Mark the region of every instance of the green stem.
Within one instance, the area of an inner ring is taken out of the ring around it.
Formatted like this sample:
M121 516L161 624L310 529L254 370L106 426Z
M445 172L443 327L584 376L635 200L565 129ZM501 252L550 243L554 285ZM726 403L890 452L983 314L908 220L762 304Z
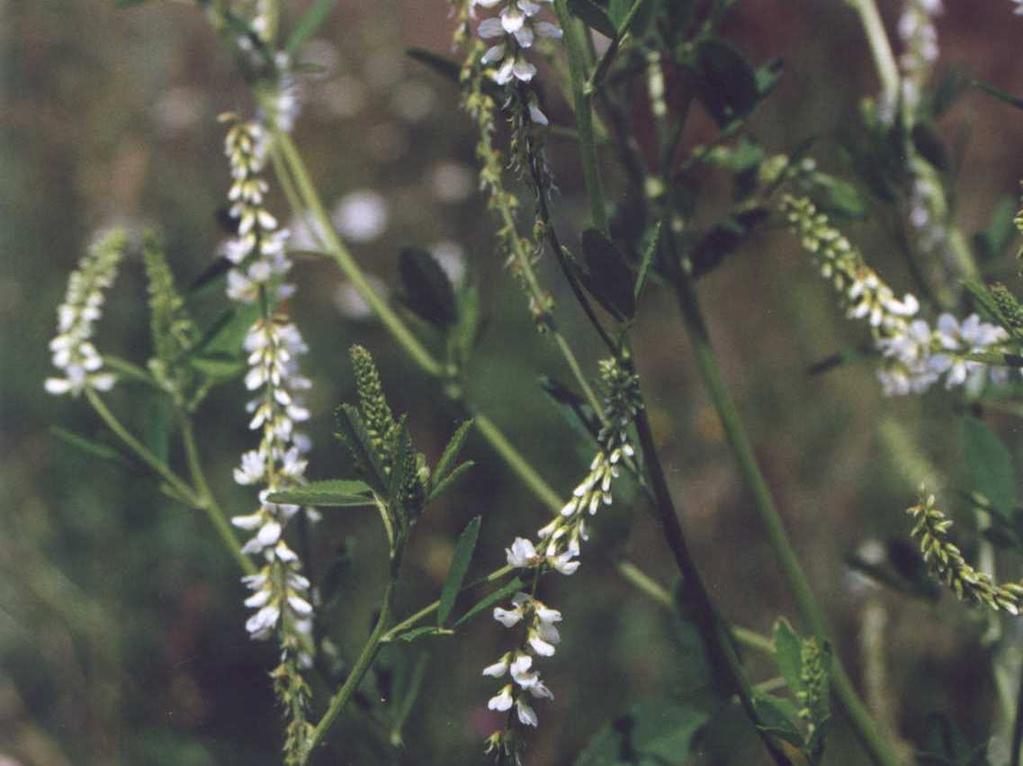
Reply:
M898 101L900 77L896 60L876 4L874 0L848 0L849 4L858 12L875 64L881 83L882 103L893 109Z
M165 481L176 493L196 507L200 506L200 500L197 496L194 488L190 486L176 474L161 460L129 432L126 428L107 407L100 397L94 390L87 388L85 392L87 398L91 405L110 430L141 460Z
M482 413L473 413L475 426L510 468L544 505L554 512L559 511L563 505L562 498L539 474L529 462L508 440L503 433L489 417Z
M315 232L322 242L328 254L337 264L356 290L410 357L428 374L438 377L443 375L443 367L418 340L407 326L372 286L351 254L337 235L316 191L303 161L290 136L282 132L274 132L273 150L280 152L284 163L291 173L299 193L315 223Z
M643 456L656 502L655 508L661 523L665 539L672 553L682 578L680 599L693 606L693 620L702 635L710 660L711 667L724 670L729 684L738 696L743 708L775 762L783 766L791 763L762 724L754 702L754 691L735 649L730 628L718 611L703 583L687 545L659 458L645 408L636 413L635 424Z
M241 544L229 522L227 516L213 495L206 478L194 433L194 429L191 419L182 412L179 419L186 456L192 481L198 491L202 508L226 548L230 551L245 575L255 574L257 569L252 560L241 552Z
M585 183L590 204L590 212L593 226L604 233L608 231L607 210L598 166L593 121L592 90L587 87L585 29L569 12L566 0L555 0L555 10L564 32L564 38L568 55L571 84L579 143L579 148Z
M387 586L383 597L380 612L374 627L344 684L331 700L326 711L310 735L308 747L302 762L306 764L312 753L323 741L328 731L358 688L366 674L371 667L381 647L391 616L396 578L392 577Z
M1015 717L1013 723L1012 738L1010 756L1010 766L1020 766L1023 755L1023 669L1021 669L1020 678L1020 687L1017 698Z
M759 467L739 413L725 386L701 311L691 277L683 271L676 281L676 290L684 322L704 383L717 412L743 477L753 494L755 509L767 534L767 538L803 619L813 634L823 640L829 640L830 633L825 618L814 596L808 579L790 542L766 481ZM900 762L890 744L881 737L840 661L836 655L832 670L832 687L848 715L858 737L874 762L886 766L896 766Z

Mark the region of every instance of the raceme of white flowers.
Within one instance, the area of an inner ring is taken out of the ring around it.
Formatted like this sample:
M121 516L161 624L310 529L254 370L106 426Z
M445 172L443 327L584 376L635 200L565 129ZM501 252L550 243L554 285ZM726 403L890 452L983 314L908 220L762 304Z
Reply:
M100 319L106 290L113 284L127 243L127 234L121 230L112 230L97 237L70 276L64 302L58 308L57 334L49 344L53 363L61 372L64 377L50 377L45 382L45 390L51 394L79 396L86 388L106 391L112 388L117 376L103 368L103 360L92 341L95 323Z
M492 78L499 84L504 85L515 79L524 82L531 82L537 71L536 66L529 61L526 54L537 38L562 38L562 31L557 24L537 19L545 3L550 4L553 0L472 0L472 8L479 7L489 10L500 8L498 15L486 18L478 26L478 35L485 41L497 40L485 53L482 60L484 64L497 66Z
M849 242L808 199L788 196L783 203L783 208L792 229L800 237L803 247L817 259L823 276L832 281L847 305L847 315L851 318L868 320L877 346L885 360L878 374L885 395L902 395L924 392L944 376L946 388L964 386L972 392L978 391L988 379L1002 385L1008 378L1009 368L989 364L973 357L998 349L1009 337L1003 328L984 322L974 313L962 321L947 313L942 314L934 327L918 316L919 301L909 293L900 299L863 260Z
M939 54L938 39L934 19L943 12L942 0L906 0L898 24L898 34L903 46L903 50L899 60L902 88L903 108L914 112L919 105L922 89Z
M228 275L228 296L241 303L260 302L264 314L252 325L244 341L248 367L244 386L256 396L246 405L251 417L249 428L262 433L258 447L245 453L233 475L238 484L262 486L259 508L252 514L232 518L233 525L253 534L241 551L258 556L264 564L259 572L243 579L252 592L245 604L256 611L245 626L254 639L265 639L278 630L283 647L294 650L301 661L307 664L312 607L309 595L310 582L301 574L300 560L284 539L284 528L300 507L270 502L267 495L303 482L309 441L295 426L309 417L300 395L311 383L300 372L297 358L308 350L297 327L272 309L279 299L292 293L293 287L280 281L292 267L284 248L288 234L263 205L268 186L262 175L267 151L265 130L260 124L234 119L224 143L234 179L229 195L232 217L238 221L237 235L224 246L224 254L234 265Z
M612 504L611 483L619 475L621 462L635 454L629 440L628 429L639 407L638 382L635 374L623 369L615 360L603 360L601 364L601 376L605 393L603 414L605 423L598 436L600 447L586 477L574 490L571 498L550 523L538 531L536 542L518 536L506 551L508 565L519 569L552 570L571 576L579 567L580 542L588 539L585 520L603 506ZM561 639L557 625L562 619L561 612L546 605L532 593L518 592L512 599L508 608L498 607L493 610L494 619L506 628L522 627L522 639L515 648L484 669L483 676L509 679L488 702L488 708L499 712L512 711L520 724L534 727L538 725L538 717L531 703L536 699L553 699L553 694L543 682L534 664L537 658L553 656ZM494 733L488 740L487 751L505 748L509 731L501 730Z

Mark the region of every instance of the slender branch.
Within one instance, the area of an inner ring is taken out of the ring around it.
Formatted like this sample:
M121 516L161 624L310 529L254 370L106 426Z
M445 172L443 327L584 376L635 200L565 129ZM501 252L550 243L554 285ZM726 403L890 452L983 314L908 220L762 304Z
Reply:
M192 419L182 412L179 417L186 457L192 481L198 491L202 509L206 514L224 545L231 553L238 563L245 575L255 574L257 569L252 560L241 552L241 543L237 538L223 510L213 495L206 478L194 433Z
M775 762L783 766L791 763L763 727L754 703L754 690L744 670L734 647L729 627L710 598L689 551L660 461L645 408L636 414L635 423L645 463L656 500L655 506L666 540L682 577L681 598L694 609L693 620L700 631L711 659L711 667L725 669L730 684L738 695L741 704Z
M128 430L107 407L100 396L91 389L87 388L85 392L88 401L110 430L141 460L165 481L180 497L196 507L200 507L202 501L196 494L195 490L182 479L135 437Z
M1016 708L1012 732L1012 741L1010 755L1010 766L1019 766L1023 760L1023 668L1021 668L1020 675L1020 688L1017 697Z
M593 121L592 92L587 89L585 34L584 27L569 12L566 0L555 0L555 10L564 32L564 39L568 55L571 84L579 143L579 148L585 183L590 204L590 213L593 226L604 233L608 231L607 209L598 167Z
M396 578L392 577L388 583L382 601L380 613L373 629L344 684L331 700L326 711L311 733L307 750L301 763L307 763L311 754L323 741L329 729L357 690L366 674L371 667L381 647L391 616Z
M767 538L802 617L813 634L823 640L829 640L829 628L789 539L767 483L759 467L739 413L724 384L699 304L691 276L681 269L675 285L685 327L694 351L702 378L720 419L742 475L754 495L754 507L767 533ZM856 692L840 660L835 655L832 670L832 687L848 714L857 735L875 763L887 766L895 766L899 761L892 747L878 732L876 726Z

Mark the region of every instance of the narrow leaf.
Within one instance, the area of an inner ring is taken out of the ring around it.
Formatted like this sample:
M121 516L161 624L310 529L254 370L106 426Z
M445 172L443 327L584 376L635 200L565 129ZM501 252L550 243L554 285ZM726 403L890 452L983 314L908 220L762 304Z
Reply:
M406 50L406 55L458 86L460 81L461 64L453 59L442 56L424 48L410 48Z
M461 451L474 423L473 419L469 419L460 424L450 439L436 465L432 477L432 482L436 483L444 479L453 467L454 463Z
M775 651L775 658L780 672L793 694L797 694L802 690L801 671L801 644L799 638L787 620L780 618L775 623L773 636Z
M1023 110L1023 98L1015 96L983 81L973 80L972 84L989 95L1014 107Z
M761 87L770 88L767 82L759 83L755 71L743 55L731 46L718 39L708 39L699 44L695 64L701 101L719 125L723 126L749 115L761 97Z
M426 321L438 327L447 327L455 324L457 320L457 312L453 288L447 275L430 252L419 248L408 247L401 250L399 257L399 270L404 292L405 303L413 312Z
M1005 516L1009 516L1018 504L1018 491L1010 453L999 438L983 421L973 417L967 417L963 419L962 434L963 449L972 487L986 496L998 511Z
M468 570L476 544L481 523L481 517L477 514L466 526L458 538L449 570L442 589L437 615L439 627L444 625L454 606L463 581Z
M132 465L131 461L118 450L106 444L63 428L57 427L51 427L50 431L55 436L70 446L89 456L112 462L128 468Z
M411 629L396 636L395 639L410 642L422 637L434 635L451 635L454 631L434 626L422 626Z
M366 481L376 493L386 496L388 488L386 473L379 461L360 414L353 405L343 404L337 409L338 436L348 448L360 471L364 472Z
M523 588L523 582L519 577L515 577L496 590L492 592L468 609L463 615L454 622L453 627L456 628L466 623L483 611L508 598Z
M586 269L582 279L586 287L608 312L620 320L631 318L635 311L635 299L632 287L634 280L625 258L612 241L597 229L589 228L583 232L581 242Z
M615 25L604 10L592 0L568 0L569 11L591 28L611 39L615 39L618 35Z
M659 247L661 236L662 222L658 221L656 225L652 236L642 255L638 273L633 291L635 300L638 301L648 279L651 267Z
M315 0L299 21L287 41L286 50L291 56L295 55L303 43L313 35L324 22L338 0Z
M269 497L271 502L324 507L359 507L370 506L375 503L371 489L364 481L354 480L331 479L311 482L302 486L271 493Z
M446 491L465 473L475 465L474 461L467 461L458 465L445 476L442 480L433 485L428 496L427 502L431 502Z

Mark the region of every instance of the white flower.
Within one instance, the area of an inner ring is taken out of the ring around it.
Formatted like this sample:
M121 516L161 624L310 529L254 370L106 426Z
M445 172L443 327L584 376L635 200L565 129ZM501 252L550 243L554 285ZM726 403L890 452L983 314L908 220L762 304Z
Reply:
M536 2L532 0L473 0L472 6L493 9L500 7L500 14L481 20L476 31L481 39L497 41L483 54L482 64L496 66L490 76L501 86L513 81L530 82L538 70L524 55L532 47L537 37L560 39L563 33L558 25L548 21L542 21L536 18L541 11L544 3L549 4L551 0ZM532 120L541 124L547 124L546 117L534 103L529 109Z
M501 712L509 710L513 704L512 689L512 685L508 684L501 689L498 694L491 698L488 702L489 709Z
M527 568L536 566L540 559L531 541L521 537L517 537L510 548L506 548L507 563L511 566L518 568Z
M536 727L538 724L538 718L534 710L526 701L524 697L520 696L515 700L516 713L519 720L522 724Z
M501 677L508 672L510 664L509 661L510 654L505 654L496 662L484 668L481 675L497 678Z

